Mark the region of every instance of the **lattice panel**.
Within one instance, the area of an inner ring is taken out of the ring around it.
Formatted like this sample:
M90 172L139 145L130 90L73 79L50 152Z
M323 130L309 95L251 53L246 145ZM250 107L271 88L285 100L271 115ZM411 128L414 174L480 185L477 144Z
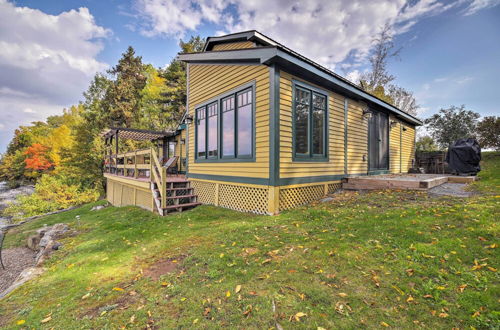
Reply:
M219 206L239 211L256 213L259 214L266 214L268 211L268 189L252 187L231 185L225 184L219 184Z
M215 205L216 188L216 184L211 182L193 181L195 180L191 181L190 180L191 185L194 189L194 194L198 195L198 200L202 203Z
M280 211L288 209L311 202L312 201L319 199L324 196L324 185L315 185L311 186L307 186L291 188L284 188L280 190L280 196L279 207Z
M328 194L331 194L342 188L342 183L340 182L336 183L332 183L328 184Z

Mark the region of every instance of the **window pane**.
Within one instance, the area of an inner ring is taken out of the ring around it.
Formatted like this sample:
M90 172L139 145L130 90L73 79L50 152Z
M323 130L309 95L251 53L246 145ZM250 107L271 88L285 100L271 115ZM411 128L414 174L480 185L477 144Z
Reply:
M218 153L218 148L217 144L218 140L217 133L218 135L218 110L217 103L214 103L208 106L208 157L217 157Z
M197 154L198 158L204 158L206 155L206 126L205 121L206 123L205 116L205 107L202 108L198 109L197 108L196 120L197 130L196 128L197 140Z
M222 103L223 106L222 111L222 156L230 156L234 157L235 150L234 145L235 140L234 129L234 119L235 121L234 112L234 101L235 97L231 95L231 97L224 99Z
M238 156L251 156L252 154L252 91L250 90L238 94L237 114L238 126L238 143L237 150Z
M313 102L312 125L312 153L317 155L321 155L325 154L325 148L324 144L325 134L325 117L326 101L326 97L313 93Z
M295 154L308 154L308 119L310 107L309 103L310 97L310 92L297 88L295 92L295 116L294 120L295 130Z
M314 108L312 117L313 115L312 122L313 126L312 131L313 134L312 141L313 154L324 154L324 140L325 112L322 110Z

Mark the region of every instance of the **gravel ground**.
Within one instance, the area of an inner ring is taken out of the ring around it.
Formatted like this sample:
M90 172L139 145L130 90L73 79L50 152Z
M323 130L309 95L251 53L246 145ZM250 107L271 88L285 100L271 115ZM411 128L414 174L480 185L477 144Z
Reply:
M6 269L4 271L0 265L0 292L4 291L5 289L9 287L23 270L34 265L35 258L35 252L27 248L22 247L18 248L14 248L2 250L2 259Z
M432 195L443 196L466 197L470 197L475 193L464 189L467 187L467 184L459 183L446 183L432 188L427 191Z

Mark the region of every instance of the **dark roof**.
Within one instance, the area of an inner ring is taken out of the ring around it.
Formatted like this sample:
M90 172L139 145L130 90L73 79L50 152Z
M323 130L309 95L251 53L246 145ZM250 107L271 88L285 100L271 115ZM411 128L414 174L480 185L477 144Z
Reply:
M157 131L137 129L127 128L111 128L104 130L100 135L105 138L110 138L115 137L117 133L119 138L134 140L139 141L149 141L154 140L161 139L165 137L171 137L176 135L175 132L169 131Z
M368 93L360 88L355 84L325 67L292 50L255 30L241 32L217 37L209 37L206 42L204 48L204 52L194 53L179 54L179 58L184 61L195 63L218 62L255 62L268 65L275 63L282 66L300 71L306 71L315 77L328 81L335 85L335 89L348 94L350 96L383 108L393 113L398 117L406 121L416 125L422 125L422 121L415 117L402 111L396 107ZM231 41L242 41L247 40L256 42L260 47L232 50L216 51L212 51L214 45Z

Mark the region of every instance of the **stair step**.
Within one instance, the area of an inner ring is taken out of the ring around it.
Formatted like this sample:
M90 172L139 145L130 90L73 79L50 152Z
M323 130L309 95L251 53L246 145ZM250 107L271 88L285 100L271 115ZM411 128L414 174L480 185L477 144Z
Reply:
M188 207L192 207L197 206L203 204L199 202L191 202L193 203L189 203L174 205L169 205L163 208L165 210L170 210L175 209Z
M197 195L191 194L187 195L183 195L175 196L167 196L166 198L167 200L171 199L175 199L188 198L197 197Z
M186 190L192 190L195 188L189 187L180 187L176 188L166 188L167 191L171 191Z

